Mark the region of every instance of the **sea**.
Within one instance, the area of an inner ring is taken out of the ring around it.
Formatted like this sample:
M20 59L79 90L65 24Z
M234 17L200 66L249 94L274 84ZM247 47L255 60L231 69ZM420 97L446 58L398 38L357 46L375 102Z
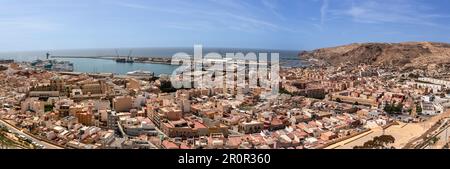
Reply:
M83 49L38 51L8 52L0 52L0 59L13 59L18 62L27 61L31 61L39 59L46 59L46 53L50 53L53 56L89 57L98 56L118 56L125 57L123 56L140 57L171 57L177 53L186 53L190 55L194 54L194 48L120 48L118 49ZM85 58L52 58L61 61L69 61L73 63L75 72L98 73L103 73L126 74L127 72L139 70L150 71L155 73L155 75L170 74L179 66L163 64L135 63L118 63L112 60ZM304 62L298 58L298 53L301 51L285 50L259 49L247 49L225 48L203 48L203 55L213 52L218 53L225 57L225 53L242 53L246 54L250 52L253 52L257 54L262 53L279 53L281 66L284 67L299 67L304 65Z

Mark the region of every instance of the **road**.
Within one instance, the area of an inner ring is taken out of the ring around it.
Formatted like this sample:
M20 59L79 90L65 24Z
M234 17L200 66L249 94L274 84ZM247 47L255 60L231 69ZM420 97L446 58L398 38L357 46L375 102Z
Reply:
M433 125L437 124L438 121L443 120L447 121L450 117L450 111L445 112L447 113L443 113L432 118L428 122L428 123L429 124L423 123L427 125L423 125L426 126L430 129ZM408 147L415 147L422 143L423 143L423 138L424 140L426 135L432 134L438 130L441 132L443 132L442 129L433 129L435 130L430 130L426 132L422 136L417 138L417 139L412 140L409 144L411 143L413 144ZM444 136L441 138L445 138L445 135L443 135L447 133L439 133L438 135L440 136ZM436 145L440 145L440 142L443 142L440 139ZM438 128L447 127L442 125L446 123L440 125L442 126L440 127ZM431 147L427 146L425 148L433 148ZM425 147L421 147L423 148Z
M398 149L403 147L412 139L420 136L421 133L425 132L425 128L424 128L419 124L408 124L399 122L399 125L394 125L389 127L384 130L380 127L374 128L368 132L359 135L354 137L335 144L326 148L331 149L352 149L356 146L362 146L366 142L373 139L375 137L383 135L383 134L388 135L392 135L396 139L394 144L391 145Z
M352 149L356 146L361 146L366 142L373 139L374 137L382 135L383 132L382 129L378 128L375 128L370 131L360 135L360 136L353 139L350 140L352 141L349 141L343 144L340 144L340 146L334 148L337 149Z
M359 134L358 135L342 141L336 143L324 148L325 149L353 149L354 146L362 144L371 137L368 137L368 135L373 135L374 130L369 130L369 131Z
M441 130L440 131L435 137L439 138L439 140L434 144L427 145L424 149L441 149L448 143L449 139L448 139L450 135L449 128L450 130L450 125L447 125Z
M15 145L2 145L0 142L0 150L3 149L25 149L27 148L23 148Z
M25 133L16 127L11 125L2 119L0 119L0 123L5 126L10 130L15 133L17 133L24 136L25 137L39 144L44 146L44 149L63 149L62 147L51 144L44 141L42 141L33 137L26 133Z
M425 148L426 149L441 149L448 143L445 141L448 141L448 135L450 134L448 130L449 130L449 127L447 126L448 127L436 136L437 137L439 138L438 142L434 145L430 145ZM447 139L445 139L446 137L447 135Z
M445 147L446 144L448 144L450 139L449 140L450 130L449 132L450 126L446 126L448 127L441 133L440 133L438 137L440 138L440 139L436 145L437 145L436 149L437 148L441 149Z
M426 121L421 123L410 123L408 124L399 122L399 125L394 125L389 127L384 130L384 134L393 136L396 140L392 146L398 149L403 148L408 144L416 140L429 129L440 120L450 117L450 111L445 112L447 113L443 113L433 117ZM374 137L383 135L383 129L379 128L375 128L370 131L348 139L342 141L329 146L324 149L352 149L356 146L362 146L366 142L373 139ZM446 132L440 133L442 139L444 139ZM441 145L439 141L438 143L439 147ZM445 140L441 140L443 143ZM450 130L448 134L450 135Z

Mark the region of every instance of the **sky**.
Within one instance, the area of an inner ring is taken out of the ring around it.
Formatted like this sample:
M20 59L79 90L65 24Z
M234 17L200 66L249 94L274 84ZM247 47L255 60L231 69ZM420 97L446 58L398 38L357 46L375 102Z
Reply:
M191 47L197 43L206 47L221 47L304 50L363 42L387 42L420 41L450 42L450 1L436 0L38 0L0 0L0 51L56 50L61 49L108 48L131 47Z

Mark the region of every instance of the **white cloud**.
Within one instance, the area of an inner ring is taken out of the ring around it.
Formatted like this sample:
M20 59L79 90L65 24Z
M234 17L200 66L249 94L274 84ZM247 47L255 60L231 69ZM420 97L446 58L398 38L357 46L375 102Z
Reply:
M142 4L118 2L113 3L113 4L121 7L167 13L180 15L180 18L189 17L190 20L180 21L176 24L171 24L167 27L190 30L198 30L194 27L202 28L197 24L191 24L192 22L199 23L208 23L208 28L214 26L219 29L229 28L233 30L243 30L266 31L288 31L293 32L294 30L280 26L275 23L265 19L261 19L252 15L251 9L247 9L248 5L242 0L209 0L210 3L202 3L201 5L191 6L180 1L175 1L171 4L170 8L160 6L163 4ZM266 6L271 8L274 10L276 4L270 3L266 3ZM173 23L176 21L169 21Z
M407 0L409 1L401 0L368 0L362 2L360 1L356 2L352 1L351 5L341 9L334 9L330 10L330 14L334 15L336 17L350 17L354 22L363 23L389 23L408 24L412 24L434 26L439 25L433 21L433 19L447 17L447 16L433 13L433 8L427 6L414 0Z
M117 6L118 5L125 7L139 9L148 9L148 7L144 5L132 3L121 2L117 2Z
M215 3L221 6L222 7L226 7L234 9L245 9L248 5L244 2L246 1L238 0L209 0L210 2Z
M282 14L278 12L278 4L277 6L276 1L270 0L262 0L262 4L275 16L282 20L286 20L286 19Z
M39 18L31 17L17 17L13 18L0 18L0 29L4 31L8 30L9 31L13 32L18 31L31 32L41 32L54 31L59 30L62 26L63 25L44 20Z
M171 7L173 8L160 7L148 5L140 4L136 3L116 1L112 1L111 4L121 7L126 8L130 8L140 10L148 10L158 12L168 13L179 14L186 14L185 9L181 8Z

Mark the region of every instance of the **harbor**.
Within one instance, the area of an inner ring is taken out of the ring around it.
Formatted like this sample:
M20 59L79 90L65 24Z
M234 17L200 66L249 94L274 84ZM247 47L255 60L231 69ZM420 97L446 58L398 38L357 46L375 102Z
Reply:
M175 65L170 65L171 59L169 58L136 57L131 57L132 50L126 57L118 55L116 56L51 56L50 53L46 53L46 59L42 60L38 59L31 62L31 66L35 68L51 71L61 72L67 74L72 74L87 73L94 76L131 76L137 78L149 79L162 74L170 74L178 67Z
M62 75L79 76L84 74L91 77L96 78L111 78L122 79L133 78L141 80L150 80L150 79L155 77L153 74L153 72L150 73L153 75L139 75L137 76L132 74L133 72L137 72L135 71L131 72L130 72L125 75L122 75L110 73L94 73L76 72L58 72L58 74Z
M157 64L163 64L170 65L172 60L170 59L172 58L164 57L133 57L129 56L125 57L109 56L52 56L52 58L65 59L93 59L108 60L112 60L118 63L138 63Z

